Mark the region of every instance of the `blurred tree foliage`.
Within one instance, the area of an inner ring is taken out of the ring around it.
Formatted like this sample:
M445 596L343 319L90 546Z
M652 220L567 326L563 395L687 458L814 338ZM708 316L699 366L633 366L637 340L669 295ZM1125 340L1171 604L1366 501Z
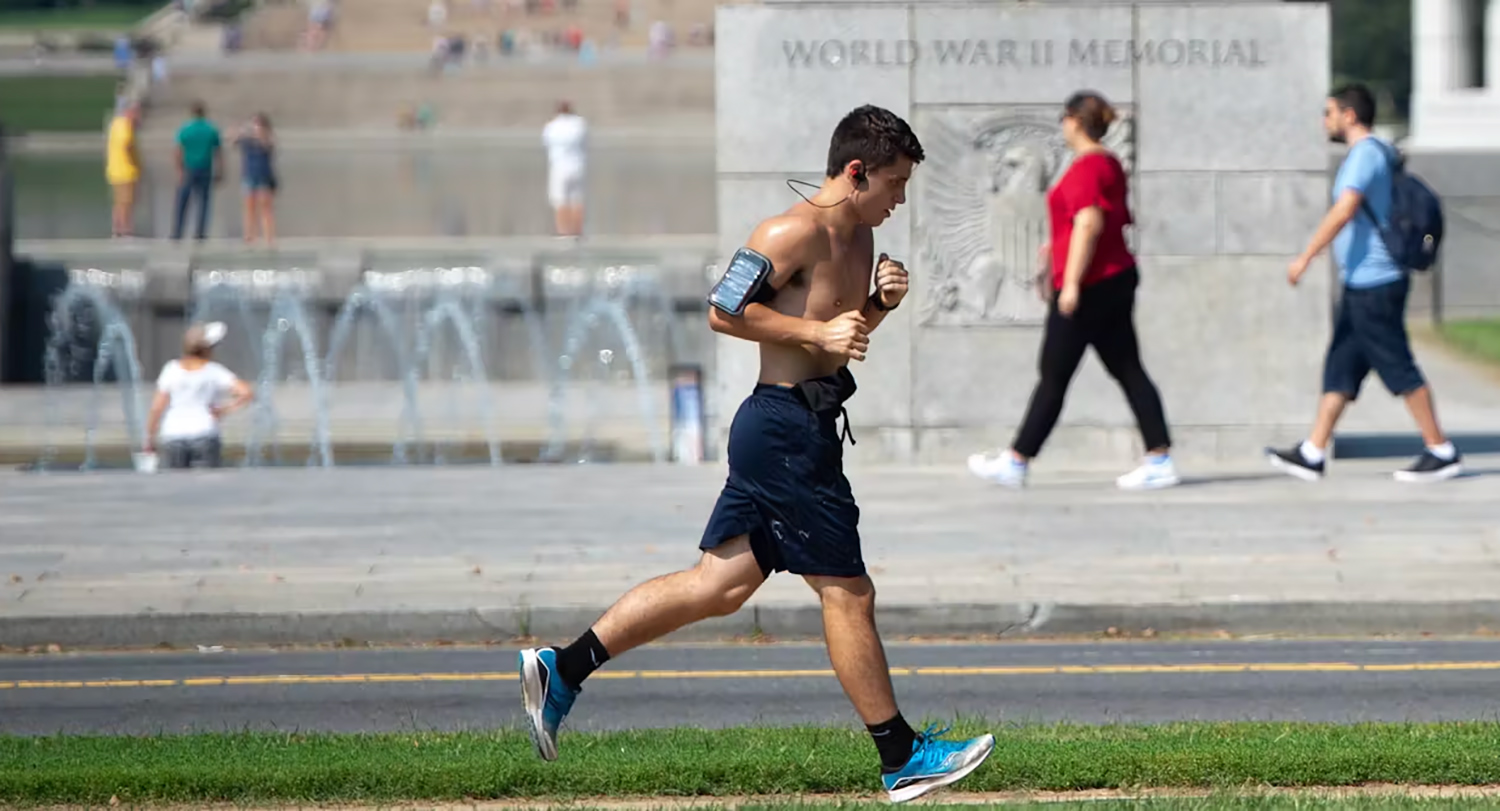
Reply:
M0 13L8 12L59 10L97 7L104 6L152 8L165 6L168 0L0 0Z
M1407 120L1412 83L1411 0L1331 0L1332 50L1332 75L1334 84L1351 81L1363 81L1377 93L1381 118L1388 122L1394 119Z

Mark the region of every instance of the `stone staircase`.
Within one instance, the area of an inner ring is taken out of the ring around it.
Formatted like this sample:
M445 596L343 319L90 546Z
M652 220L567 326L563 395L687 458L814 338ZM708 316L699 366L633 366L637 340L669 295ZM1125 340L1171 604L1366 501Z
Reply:
M242 48L249 51L264 50L276 51L296 49L308 24L309 15L307 6L297 0L275 0L267 3L243 20Z
M257 112L267 113L281 130L394 130L402 119L420 110L431 111L439 129L500 129L541 127L554 113L558 100L569 99L597 127L712 127L715 107L712 47L689 47L688 35L694 26L713 23L715 0L631 0L629 27L617 28L615 0L552 0L554 8L527 14L524 0L449 0L448 24L436 29L426 24L427 0L336 0L334 27L325 48L319 53L297 52L308 21L308 0L268 0L244 22L242 54L175 63L169 81L151 90L148 128L159 131L177 126L193 101L203 100L219 122L241 122ZM583 65L574 54L554 50L507 57L493 51L500 32L556 33L573 24L601 45L595 65ZM488 59L472 59L441 74L431 68L429 55L437 33L477 36L492 44ZM673 26L679 48L664 59L648 59L645 50L648 27L659 19Z
M504 0L449 0L447 23L438 29L427 24L428 0L338 0L333 28L324 50L361 53L430 52L436 34L458 34L495 43L501 31L558 32L576 25L585 37L597 43L628 49L645 48L650 24L660 19L673 28L679 48L690 48L688 37L694 26L713 26L716 0L630 0L630 18L627 27L617 26L615 0L573 0L570 5L557 0L551 13L540 11L530 14ZM259 50L296 50L308 20L308 6L300 0L276 0L256 12L245 24L244 47Z
M557 101L567 99L597 127L713 127L715 87L712 63L704 60L638 61L587 68L571 62L476 67L442 75L431 74L419 58L402 62L302 69L176 70L167 84L152 90L148 128L157 131L179 125L194 100L203 100L220 123L241 122L258 112L268 113L278 130L395 130L402 115L423 106L432 110L438 129L488 129L539 128L554 115Z

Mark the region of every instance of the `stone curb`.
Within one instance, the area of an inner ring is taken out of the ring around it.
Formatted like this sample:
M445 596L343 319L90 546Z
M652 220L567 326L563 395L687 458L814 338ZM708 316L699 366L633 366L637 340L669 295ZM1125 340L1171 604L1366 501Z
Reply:
M877 614L881 634L889 638L923 636L1012 636L1102 634L1112 627L1122 635L1224 632L1233 635L1355 636L1381 634L1467 635L1500 628L1500 601L1408 603L1348 602L1227 603L1196 605L1072 605L1030 604L882 606ZM211 614L160 614L18 617L0 617L0 644L10 647L57 645L67 648L140 648L162 646L364 643L495 642L530 636L550 641L571 639L602 613L602 607L493 607L446 611L315 612ZM756 607L691 626L668 637L668 641L698 642L762 636L780 640L821 638L822 617L817 605Z

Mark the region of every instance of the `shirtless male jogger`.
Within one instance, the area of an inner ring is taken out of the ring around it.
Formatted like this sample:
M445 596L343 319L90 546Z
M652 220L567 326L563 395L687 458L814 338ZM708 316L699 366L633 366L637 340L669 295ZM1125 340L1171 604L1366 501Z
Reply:
M813 198L759 224L745 246L770 260L772 268L758 295L735 316L711 306L708 321L714 331L760 344L760 380L733 418L728 441L728 478L699 545L704 554L695 567L653 579L628 592L570 647L523 650L519 655L521 683L534 746L545 760L557 758L557 732L589 675L608 660L693 622L736 612L774 570L801 575L821 599L826 643L834 672L878 747L883 783L893 802L904 802L965 777L986 759L995 745L991 734L960 742L941 739L942 731L915 732L899 712L874 616L875 591L862 559L858 529L859 512L842 469L842 436L849 432L843 403L856 389L847 362L865 359L870 334L907 294L907 272L899 262L875 254L872 233L904 201L907 183L924 150L906 122L887 110L867 105L852 111L834 128L824 182ZM844 415L843 435L836 423Z

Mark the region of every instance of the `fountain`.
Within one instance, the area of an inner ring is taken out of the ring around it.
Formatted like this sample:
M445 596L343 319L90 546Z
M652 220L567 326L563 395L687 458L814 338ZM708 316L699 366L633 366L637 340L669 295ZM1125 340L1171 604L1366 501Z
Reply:
M193 320L207 319L217 303L233 304L246 335L261 334L259 350L255 355L256 397L251 413L251 427L245 442L245 466L254 466L264 462L263 437L271 436L271 459L280 462L279 421L273 395L281 376L282 351L289 333L296 335L312 403L314 433L306 465L332 467L333 459L325 386L317 350L317 337L307 313L307 299L321 284L320 272L295 269L198 270L194 273ZM251 313L252 303L269 307L265 326L259 330Z
M401 329L396 317L380 293L367 281L360 285L348 296L338 312L331 334L324 370L326 384L335 387L338 361L342 355L358 314L367 311L375 315L379 330L395 358L403 394L403 407L393 446L392 459L394 464L408 464L407 440L420 445L422 438L422 426L418 400L416 370L401 334Z
M445 323L451 326L460 341L474 383L478 389L481 406L481 419L483 423L491 465L501 464L500 445L495 433L494 411L487 373L478 339L469 316L452 297L443 297L433 304L426 312L417 334L414 360L423 363L429 361L434 333ZM449 419L455 419L458 415L454 414Z
M485 332L489 305L496 301L519 302L536 370L544 370L545 341L539 319L525 297L481 267L466 266L410 269L405 271L365 271L362 282L340 308L329 345L328 382L332 386L337 359L344 351L359 313L366 311L373 313L394 359L402 384L404 401L401 420L416 443L422 442L419 382L424 377L433 381L432 367L439 362L434 347L440 337L450 335L457 339L462 362L449 375L447 425L461 422L456 391L470 385L477 399L490 465L503 463L490 380L481 337ZM403 336L400 321L390 300L400 299L415 316L414 334L409 345ZM398 442L393 448L393 462L409 462L407 447L398 427ZM434 446L433 460L436 465L448 462L446 442Z
M223 273L218 276L200 277L195 281L195 290L188 318L190 322L204 323L214 319L215 312L220 304L227 305L233 310L236 324L245 336L260 334L265 329L252 315L250 305L251 298L245 294L241 286L228 283ZM255 374L259 375L262 360L256 352Z
M319 369L315 335L310 325L301 295L293 289L284 287L277 291L262 339L262 366L256 388L255 419L246 441L246 465L257 464L261 458L260 440L262 431L268 428L274 438L278 420L274 408L272 394L278 381L284 344L288 333L295 333L298 339L311 396L315 423L314 448L309 451L308 466L314 466L315 459L324 467L333 467L333 458L329 428L328 408L324 394L324 381Z
M220 347L225 362L254 384L256 393L245 424L243 466L283 465L284 418L292 413L311 422L306 466L336 466L335 426L370 415L368 404L349 401L335 414L341 368L361 358L353 371L342 369L362 386L388 357L383 377L396 380L401 399L390 451L391 464L449 464L465 461L453 446L460 434L483 435L480 459L491 465L503 464L500 396L539 409L543 461L560 461L569 438L567 402L583 385L629 385L636 401L633 410L643 422L651 458L660 462L675 454L659 413L657 372L643 344L643 335L670 353L668 369L687 352L673 321L673 307L652 266L624 264L594 265L571 256L567 267L547 267L541 282L557 297L535 299L524 267L498 272L472 265L361 272L358 283L340 299L320 299L325 273L314 269L192 269L183 322L226 321L232 338ZM55 429L65 421L68 380L92 380L85 431L85 469L100 466L103 384L118 379L129 449L141 450L146 434L141 350L160 363L154 343L138 348L123 302L144 299L147 275L139 271L75 270L72 283L55 299L45 359L49 424L40 469L53 464L59 455ZM585 394L582 461L594 460L609 399L592 390ZM501 392L494 381L517 378L534 387ZM556 318L560 329L549 342L545 318ZM516 348L510 355L496 352L496 339ZM160 340L163 331L153 328L142 334ZM169 280L153 296L171 295ZM369 316L368 333L361 333L362 316ZM650 325L631 323L644 314Z
M547 281L550 286L576 292L569 304L568 326L549 396L550 438L543 458L560 461L566 430L566 389L578 368L577 358L583 344L602 322L612 326L625 351L637 392L638 410L647 428L653 460L660 463L666 458L666 443L656 419L645 361L636 333L629 320L626 305L638 299L666 300L653 295L659 288L651 270L629 265L607 266L601 276L579 267L553 267L548 270ZM606 349L599 353L600 364L607 375L613 360L613 351ZM589 398L587 437L597 414L597 399ZM592 444L586 440L580 462L591 461Z
M105 373L112 367L119 387L130 447L134 450L143 449L145 442L145 423L142 411L140 384L142 378L133 334L126 319L105 291L113 288L124 299L137 299L144 288L145 278L139 271L108 272L90 268L72 271L69 284L56 299L49 317L50 335L46 346L44 362L48 398L45 448L39 467L47 470L56 459L55 422L62 410L58 399L62 385L71 377L64 368L64 348L76 347L81 333L89 332L76 310L83 306L93 311L99 336L93 344L92 388L85 431L85 458L81 468L92 469L96 466L96 435L100 421L100 409ZM69 359L79 353L68 351Z

